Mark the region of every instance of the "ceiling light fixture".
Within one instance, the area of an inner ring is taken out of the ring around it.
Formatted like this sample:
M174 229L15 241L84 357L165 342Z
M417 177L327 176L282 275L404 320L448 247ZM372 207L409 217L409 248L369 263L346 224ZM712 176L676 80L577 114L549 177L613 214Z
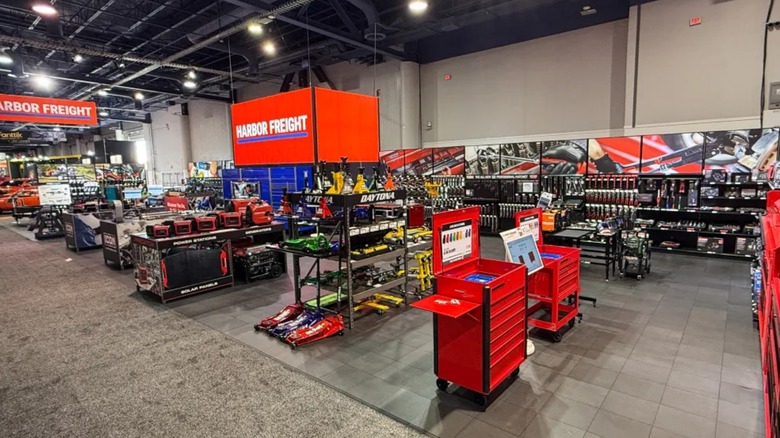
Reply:
M184 88L193 89L197 88L197 83L191 80L185 80L183 83Z
M88 156L94 156L95 152L91 150L88 150L87 153Z
M77 54L73 56L73 61L77 63L80 63L84 61L84 57L82 55L78 54Z
M61 130L61 128L57 126L56 125L53 129L54 132L60 132Z
M102 97L104 97L108 96L108 90L104 89L101 89L97 91L97 94Z
M134 95L135 100L141 101L143 100L145 96L140 92L136 92Z
M99 114L100 117L107 117L109 116L109 112L104 110L102 111L100 111Z
M269 40L264 43L263 42L262 48L263 52L268 55L272 55L276 54L276 48L274 42Z
M2 48L4 49L0 49L0 64L7 65L13 64L14 61L12 57L6 52L7 48Z
M591 15L597 13L596 9L588 5L584 5L579 13L583 16Z
M37 2L32 5L31 9L35 12L40 15L47 16L53 16L58 14L58 12L51 4L44 2Z
M193 70L191 70L187 72L186 77L192 80L198 79L197 78L197 73Z
M33 79L36 86L41 89L45 90L49 90L51 87L53 83L52 79L46 76L35 76Z
M263 28L261 24L255 22L251 22L247 27L247 29L251 34L256 35L261 35L263 32Z
M429 4L427 0L411 0L408 5L409 8L412 13L419 14L427 10Z

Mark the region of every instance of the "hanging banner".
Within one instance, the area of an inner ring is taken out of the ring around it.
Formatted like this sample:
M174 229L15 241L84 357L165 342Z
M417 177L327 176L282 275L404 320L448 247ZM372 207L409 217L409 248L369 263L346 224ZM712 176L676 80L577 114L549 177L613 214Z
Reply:
M92 102L10 95L0 94L0 121L76 125L97 125L96 103Z
M311 90L307 88L231 105L234 158L236 166L312 163L314 159L314 144Z
M371 96L332 90L317 87L315 90L316 100L317 146L319 159L331 162L338 162L341 157L347 157L350 162L377 162L379 158L379 121L378 98ZM419 174L430 173L430 165L427 170Z

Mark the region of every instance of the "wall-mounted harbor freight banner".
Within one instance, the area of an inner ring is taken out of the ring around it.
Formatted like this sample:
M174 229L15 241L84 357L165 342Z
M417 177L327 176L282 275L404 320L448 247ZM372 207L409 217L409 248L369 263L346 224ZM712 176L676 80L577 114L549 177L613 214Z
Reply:
M96 104L93 102L11 95L0 94L0 121L73 125L97 125L97 119Z

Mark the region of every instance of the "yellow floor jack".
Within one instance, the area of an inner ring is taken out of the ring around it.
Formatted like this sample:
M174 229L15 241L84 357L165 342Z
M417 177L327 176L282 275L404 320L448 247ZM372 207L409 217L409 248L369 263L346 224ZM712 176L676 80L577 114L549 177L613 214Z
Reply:
M359 169L354 188L353 187L352 193L359 194L367 193L370 191L366 185L364 174L364 168L361 166Z
M381 315L390 308L388 304L392 305L397 308L403 303L403 299L394 295L383 293L378 293L358 303L353 309L353 311L358 312L371 309L376 311L380 315Z

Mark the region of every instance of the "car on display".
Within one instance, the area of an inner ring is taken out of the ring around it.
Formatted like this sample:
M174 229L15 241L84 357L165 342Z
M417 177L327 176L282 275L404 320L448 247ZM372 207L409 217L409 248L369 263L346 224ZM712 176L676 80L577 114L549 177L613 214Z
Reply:
M13 194L25 188L29 188L33 186L29 179L17 179L4 181L0 184L0 196L9 195Z
M303 238L293 239L279 243L279 247L300 251L307 253L326 253L332 250L332 245L323 234L315 234L309 237Z
M13 212L15 206L18 207L40 207L40 202L37 189L31 188L26 188L28 189L21 190L9 195L4 196L0 196L0 213Z

